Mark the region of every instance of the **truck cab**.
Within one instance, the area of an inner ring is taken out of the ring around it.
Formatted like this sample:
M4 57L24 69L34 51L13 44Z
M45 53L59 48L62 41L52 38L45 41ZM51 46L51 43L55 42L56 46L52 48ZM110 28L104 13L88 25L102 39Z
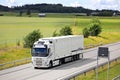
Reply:
M35 68L38 67L38 68L41 67L47 67L52 66L52 62L51 64L50 62L52 58L52 54L51 56L52 53L51 52L53 48L52 49L53 46L52 41L46 40L40 40L35 42L31 51L32 53L32 62Z

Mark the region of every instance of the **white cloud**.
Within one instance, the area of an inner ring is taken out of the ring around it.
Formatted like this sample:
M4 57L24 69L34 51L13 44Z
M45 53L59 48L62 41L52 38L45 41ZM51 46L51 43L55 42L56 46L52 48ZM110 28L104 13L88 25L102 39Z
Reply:
M8 7L12 7L13 3L14 5L15 0L6 0L6 1L8 5Z
M107 9L120 10L120 0L91 0L91 6L89 6L90 8L95 9Z
M100 2L101 8L106 9L114 9L114 10L118 8L119 8L120 4L119 6L118 0L101 0L101 4Z
M67 4L67 6L71 6L75 7L80 6L91 9L95 9L93 10L97 9L101 9L99 10L104 9L108 9L119 10L120 12L120 0L4 0L4 4L10 7L18 5L20 5L18 6L22 5L30 3L30 4L33 3L33 4L36 3L61 3L66 6ZM1 1L3 0L0 0Z
M81 6L85 8L94 9L95 10L96 9L103 10L101 9L106 9L119 10L120 12L120 0L90 0L86 1L83 3L84 2L80 3L80 1L75 1L72 3L70 3L70 6L77 7L77 6Z
M17 5L22 6L24 4L21 2Z
M81 6L81 5L78 1L74 1L76 2L70 3L70 6L75 7Z

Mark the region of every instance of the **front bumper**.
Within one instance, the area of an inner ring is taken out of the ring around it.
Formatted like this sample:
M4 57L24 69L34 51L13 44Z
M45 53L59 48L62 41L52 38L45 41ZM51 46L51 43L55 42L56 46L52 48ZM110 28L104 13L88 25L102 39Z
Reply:
M32 58L32 63L34 67L41 68L48 68L49 66L49 64L46 59L40 58Z

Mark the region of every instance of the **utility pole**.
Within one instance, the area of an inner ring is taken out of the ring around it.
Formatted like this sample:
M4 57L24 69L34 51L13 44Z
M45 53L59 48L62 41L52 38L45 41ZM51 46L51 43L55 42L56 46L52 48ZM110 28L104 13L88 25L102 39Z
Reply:
M109 55L110 57L110 53L108 56L108 65L107 76L107 80L109 80L109 76L110 66L110 59Z
M98 80L98 54L97 56L97 61L96 72L96 80Z
M75 13L75 16L73 26L73 34L75 34L76 36L77 32L77 23L76 25L77 19L77 15ZM77 10L77 6L78 6L76 2L75 7Z
M76 24L77 20L77 16L75 15L73 28L73 34L77 34L77 28Z

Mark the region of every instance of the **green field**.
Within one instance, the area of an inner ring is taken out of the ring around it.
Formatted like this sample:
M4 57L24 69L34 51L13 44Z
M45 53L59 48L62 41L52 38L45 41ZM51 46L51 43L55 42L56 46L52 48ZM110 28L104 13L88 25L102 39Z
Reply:
M23 58L28 57L30 57L30 53L29 49L26 49L22 48L23 40L23 39L28 33L33 31L34 30L39 29L43 36L44 37L48 37L52 36L53 33L56 29L58 33L59 31L62 27L63 27L67 25L73 28L76 21L76 30L77 34L82 34L82 30L84 27L88 27L88 26L90 23L91 19L96 18L94 17L80 16L75 19L71 13L70 15L66 14L55 14L54 18L53 16L52 18L53 14L52 14L47 17L25 17L7 16L0 16L0 63L8 62L14 60ZM116 42L120 41L120 17L97 17L100 19L103 31L100 35L99 37L93 37L85 38L85 42L84 40L85 46L91 44L98 44L100 43L105 44L109 43ZM16 44L19 40L21 46L20 46L17 48ZM72 17L70 17L71 15L72 15ZM20 55L19 56L19 57L16 56ZM73 32L74 34L74 31Z
M52 18L48 17L44 18L34 17L10 17L6 16L8 17L0 17L0 44L2 44L3 42L3 44L7 42L8 43L16 43L17 39L18 40L22 41L23 39L26 35L27 34L32 31L36 29L40 29L40 30L44 37L48 37L53 35L52 34L55 30L59 31L60 28L66 26L64 25L68 25L72 27L74 26L74 21L75 19L73 18ZM102 24L103 32L120 32L120 18L100 18L100 20ZM80 17L76 19L77 33L80 34L82 34L82 31L83 27L87 27L90 22L91 18L90 17L86 18L88 17L83 18L85 17Z
M47 37L52 35L52 34L55 30L59 30L62 27L66 25L72 25L74 20L71 18L64 18L66 19L62 18L45 18L29 17L0 17L0 43L4 42L3 43L5 42L3 41L7 41L9 43L13 43L17 40L23 40L24 36L30 32L36 29L40 29L40 30L44 37Z

